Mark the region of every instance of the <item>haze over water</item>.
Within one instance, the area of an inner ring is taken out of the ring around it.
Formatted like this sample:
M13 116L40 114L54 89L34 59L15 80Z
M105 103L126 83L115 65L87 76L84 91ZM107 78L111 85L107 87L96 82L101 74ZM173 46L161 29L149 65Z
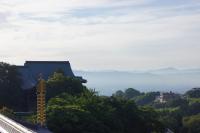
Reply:
M178 93L184 93L189 90L196 87L200 87L200 81L199 83L200 75L200 69L181 69L168 68L164 69L155 70L143 71L131 71L127 72L123 71L96 71L91 72L87 71L75 71L76 75L81 75L88 80L87 87L94 89L99 92L100 95L111 95L118 90L124 90L128 88L133 88L143 92L157 91L166 92L172 91Z

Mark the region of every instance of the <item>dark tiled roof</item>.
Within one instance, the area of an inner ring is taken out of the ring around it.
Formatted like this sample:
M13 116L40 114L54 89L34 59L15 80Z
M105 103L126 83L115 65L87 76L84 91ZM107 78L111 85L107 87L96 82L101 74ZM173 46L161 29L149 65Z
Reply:
M24 89L28 89L34 87L36 84L40 74L42 74L42 77L46 80L47 80L49 76L53 74L54 72L58 70L62 70L65 76L67 76L77 78L80 80L84 83L88 82L81 77L76 77L73 73L69 61L26 61L24 65L25 66L18 66L18 71L20 72L23 82L23 84L22 88Z
M28 64L34 63L33 64L38 63L42 63L49 64L47 63L53 64L51 63L58 64L62 64L67 63L65 64L70 64L69 61L26 61L25 64L27 63Z

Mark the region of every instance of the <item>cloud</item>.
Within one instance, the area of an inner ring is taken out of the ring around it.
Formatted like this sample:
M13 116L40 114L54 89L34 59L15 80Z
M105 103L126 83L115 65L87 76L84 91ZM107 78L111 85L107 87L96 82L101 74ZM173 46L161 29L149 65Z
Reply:
M14 1L8 0L0 1L0 28L1 42L0 46L1 60L8 61L16 64L20 64L27 60L71 60L75 67L81 69L90 69L94 68L101 69L126 69L143 68L165 66L174 66L183 67L200 66L198 62L200 56L197 51L200 47L198 43L199 41L200 29L199 25L200 21L200 5L196 1L174 4L155 4L156 0L125 0L123 1L115 0L59 0L55 1L51 0L18 0Z

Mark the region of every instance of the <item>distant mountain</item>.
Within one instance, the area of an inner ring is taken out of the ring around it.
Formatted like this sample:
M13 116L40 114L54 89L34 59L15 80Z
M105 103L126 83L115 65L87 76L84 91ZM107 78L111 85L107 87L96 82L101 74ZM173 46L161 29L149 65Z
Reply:
M148 72L156 74L178 74L176 73L182 74L189 73L187 74L191 73L189 74L195 74L200 73L200 69L178 69L171 67L167 68L153 70L149 70Z
M164 73L168 74L172 73L176 73L180 72L180 70L175 68L169 67L170 68L165 68L153 70L149 70L148 72L158 74L164 74Z
M133 71L135 72L129 71L75 71L75 74L83 76L83 77L89 81L86 85L90 88L96 89L101 94L106 95L110 95L116 91L120 89L125 89L131 87L145 92L148 91L169 91L171 90L175 92L183 93L188 90L194 87L200 87L200 69L184 69L168 68L165 68L161 69L145 71Z

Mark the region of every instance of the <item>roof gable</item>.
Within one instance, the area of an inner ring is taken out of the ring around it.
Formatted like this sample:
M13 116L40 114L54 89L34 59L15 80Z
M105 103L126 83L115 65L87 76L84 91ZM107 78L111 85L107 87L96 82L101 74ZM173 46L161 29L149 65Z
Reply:
M81 77L77 77L74 75L70 65L69 61L26 61L24 65L25 66L18 66L18 71L20 72L23 82L22 88L25 89L29 89L33 87L37 84L37 80L39 79L39 75L43 74L42 75L42 76L46 81L55 71L62 70L65 76L73 77L78 79L83 83L84 83L88 82Z

